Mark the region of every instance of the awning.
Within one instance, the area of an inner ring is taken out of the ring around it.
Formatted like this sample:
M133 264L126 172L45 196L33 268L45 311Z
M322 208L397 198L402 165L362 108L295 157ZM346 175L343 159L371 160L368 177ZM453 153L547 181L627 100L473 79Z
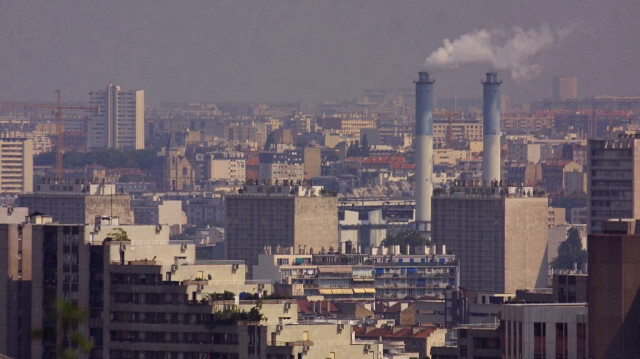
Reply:
M375 288L364 288L366 294L367 293L376 293L376 292Z
M364 288L355 288L353 289L354 293L359 294L361 294L366 293Z
M333 290L332 288L332 293L335 294L340 295L347 294L351 294L354 292L350 289L338 288L334 288Z
M319 293L323 295L332 294L332 290L330 289L319 289Z

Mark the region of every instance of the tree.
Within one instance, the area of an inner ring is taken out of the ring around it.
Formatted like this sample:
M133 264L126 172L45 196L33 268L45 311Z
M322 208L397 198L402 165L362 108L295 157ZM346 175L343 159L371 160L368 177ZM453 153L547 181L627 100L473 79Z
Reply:
M55 312L48 313L48 317L55 320L57 324L57 335L62 335L62 340L57 340L56 351L56 358L71 359L78 357L78 350L88 354L92 347L90 340L83 335L77 328L79 323L85 323L89 315L89 311L85 308L81 308L77 305L65 300L58 300L55 304ZM43 338L52 333L46 333L42 330L34 330L32 334L33 338Z
M350 144L347 150L347 157L358 157L361 155L360 152L360 148L359 141L355 141Z
M587 251L582 246L582 241L578 229L572 227L567 233L567 239L561 243L558 249L558 256L553 260L551 264L554 269L573 269L574 263L577 263L579 269L583 267L587 260Z
M360 149L360 155L366 157L368 157L370 153L370 147L368 142L368 138L366 134L364 135L363 135L361 144Z
M129 238L127 233L124 229L120 228L115 228L114 231L108 234L106 240L111 241L130 241L130 238Z
M431 242L424 237L418 231L414 230L405 230L400 232L388 234L386 238L380 243L384 246L388 246L399 245L402 253L405 254L410 254L408 253L403 253L406 252L406 246L414 247L419 246L429 245Z

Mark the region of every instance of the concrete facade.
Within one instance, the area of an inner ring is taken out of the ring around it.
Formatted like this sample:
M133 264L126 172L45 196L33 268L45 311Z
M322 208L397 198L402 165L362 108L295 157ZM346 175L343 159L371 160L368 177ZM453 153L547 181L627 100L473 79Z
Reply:
M502 306L500 327L501 337L502 358L509 359L521 358L525 359L548 358L566 358L587 359L587 326L588 312L586 303L577 303L575 304L506 304Z
M495 293L514 293L516 289L532 289L546 286L547 259L546 254L547 242L548 202L546 197L528 197L530 191L513 188L487 187L458 187L449 195L434 198L433 241L438 246L446 246L447 252L453 253L460 264L461 286L468 290Z
M87 150L108 148L123 149L144 149L145 144L144 135L144 112L145 106L143 90L121 90L119 86L109 84L105 90L97 90L89 93L89 107L98 107L98 111L93 110L89 115L88 125Z
M319 251L338 247L338 231L337 198L320 195L321 188L285 185L277 186L260 185L256 186L244 186L241 193L227 196L225 200L225 250L227 259L243 260L249 265L257 264L259 254L263 253L265 246L294 247L294 251L307 250Z
M589 323L589 349L590 357L595 359L614 358L637 358L640 354L640 348L637 341L640 336L640 299L638 295L640 288L640 232L637 219L604 223L603 234L591 234L588 238L588 261L589 275L588 279Z
M33 140L24 138L14 138L0 137L0 193L7 194L11 194L28 193L33 192Z
M130 196L116 193L115 185L93 184L74 182L53 183L49 182L36 184L34 193L20 194L17 201L18 206L29 208L30 213L38 212L52 217L54 222L69 224L93 224L96 217L106 216L118 217L121 224L130 224L134 223L133 213L130 207Z
M169 226L149 225L120 225L114 218L104 218L96 225L64 225L51 223L50 217L33 216L25 223L0 225L0 254L8 260L0 261L0 352L19 358L46 357L55 356L56 346L64 343L63 332L58 327L55 307L60 300L88 309L89 316L87 321L77 323L78 332L94 344L89 354L79 353L79 358L105 358L128 357L119 350L131 350L131 341L178 343L182 345L157 346L151 351L199 352L200 347L183 348L184 344L212 340L213 334L203 321L203 316L209 317L217 307L207 306L206 293L234 292L237 305L238 297L270 294L272 290L269 283L245 280L247 267L239 261L195 262L195 246L190 243L169 243ZM129 240L115 240L120 229L125 232ZM263 313L277 322L279 317L270 309ZM285 317L297 319L295 307ZM32 337L33 330L41 330L42 337ZM250 309L240 303L239 309Z
M587 183L588 191L587 195L588 213L588 233L602 233L602 222L612 218L640 218L640 201L635 199L640 191L640 138L631 137L611 140L588 140L588 155L587 160L589 169Z

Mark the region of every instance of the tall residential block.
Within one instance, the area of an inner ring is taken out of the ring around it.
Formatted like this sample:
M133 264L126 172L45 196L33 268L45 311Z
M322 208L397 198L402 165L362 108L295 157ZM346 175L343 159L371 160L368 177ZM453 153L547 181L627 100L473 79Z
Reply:
M594 359L617 358L640 358L640 345L638 341L640 337L640 272L640 220L622 220L608 221L602 224L602 233L588 235L588 274L587 293L589 309L589 357Z
M284 185L248 185L243 187L238 194L228 195L225 199L225 247L227 259L243 260L250 266L258 264L258 256L264 253L265 247L293 247L296 252L313 250L316 254L323 250L338 249L338 218L337 197L323 195L322 186L297 186L285 181Z
M18 195L17 204L21 207L28 207L30 213L38 212L51 217L58 223L71 224L93 224L97 217L109 216L119 218L120 223L127 224L134 224L134 217L130 202L130 195L116 193L115 184L85 183L81 181L53 181L45 179L40 183L36 183L34 193L27 193Z
M33 192L33 144L32 140L24 138L16 138L0 137L0 193L5 194L15 194Z
M109 84L105 90L90 91L89 96L89 107L93 108L88 116L87 139L87 150L108 148L121 149L144 149L145 144L144 135L144 113L145 107L143 90L121 90L118 85Z
M558 101L562 101L566 100L577 99L578 93L577 77L573 76L555 76L553 79L553 91L552 96L553 100Z
M640 201L635 199L640 193L640 137L626 135L621 138L609 140L588 140L588 172L587 176L588 222L589 233L601 233L603 222L611 218L640 218Z
M534 304L528 303L526 304L506 304L501 306L500 323L502 358L566 358L587 359L587 313L591 308L587 309L587 303L550 303ZM613 355L611 358L620 358Z
M500 187L461 186L452 188L451 193L433 198L433 215L432 238L437 246L446 246L446 250L455 255L460 264L460 281L463 288L473 291L492 293L514 293L518 289L530 289L546 287L547 259L546 252L548 236L547 224L548 220L548 201L546 197L531 197L532 188Z

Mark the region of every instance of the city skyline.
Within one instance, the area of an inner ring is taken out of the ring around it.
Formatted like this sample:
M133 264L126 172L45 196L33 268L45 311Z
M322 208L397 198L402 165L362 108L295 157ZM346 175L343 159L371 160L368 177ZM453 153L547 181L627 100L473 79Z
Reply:
M472 96L482 73L495 66L487 63L464 64L454 69L429 69L424 67L425 59L443 45L444 38L452 41L475 31L511 33L516 26L526 32L549 26L555 32L570 28L570 33L530 58L539 68L539 75L527 80L513 81L508 70L500 71L505 80L504 91L514 102L550 97L552 76L567 75L579 77L581 97L596 94L636 94L640 92L634 79L640 75L632 60L637 55L635 35L640 27L633 19L633 2L621 0L604 5L595 1L579 6L569 1L536 3L520 2L480 4L466 4L406 2L400 4L359 2L339 3L290 3L277 1L255 4L191 2L186 6L165 2L112 2L93 5L75 1L53 5L43 2L25 3L0 2L0 46L6 48L0 80L11 85L0 91L1 100L47 100L58 87L69 101L86 101L86 91L107 82L119 83L125 88L145 89L149 105L157 105L162 101L298 101L316 103L344 98L360 98L365 88L409 88L416 72L425 69L433 72L441 97Z

